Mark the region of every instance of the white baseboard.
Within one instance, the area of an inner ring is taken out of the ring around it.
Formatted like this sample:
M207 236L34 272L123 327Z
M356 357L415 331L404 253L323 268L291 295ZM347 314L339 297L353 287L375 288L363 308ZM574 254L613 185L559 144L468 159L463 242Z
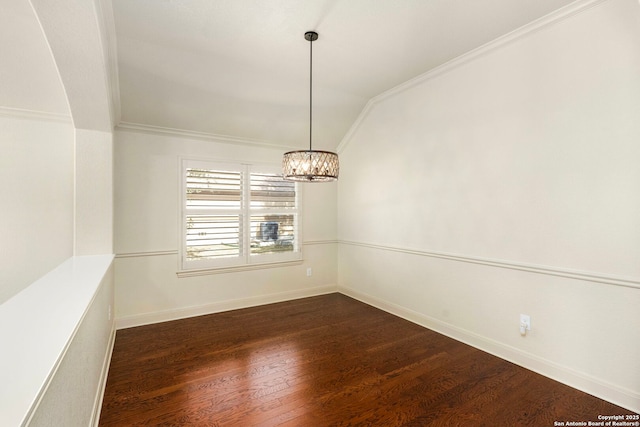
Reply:
M319 295L337 292L337 286L334 284L316 287L250 297L217 302L195 306L186 307L122 317L116 319L116 329L123 329L150 324L186 318L232 310L279 302Z
M348 287L338 286L338 292L394 315L447 336L542 375L632 411L640 413L640 394L633 391L604 381L521 350L425 315Z
M109 369L115 342L116 332L115 323L114 323L106 350L99 382L99 386L94 403L92 414L92 418L90 426L98 427L99 423L102 405L107 382Z

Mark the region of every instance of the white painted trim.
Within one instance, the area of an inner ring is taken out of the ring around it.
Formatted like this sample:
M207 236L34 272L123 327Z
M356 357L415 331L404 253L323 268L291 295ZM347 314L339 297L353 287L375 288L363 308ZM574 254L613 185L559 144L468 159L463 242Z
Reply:
M97 391L92 412L92 419L89 426L98 427L99 423L102 405L107 382L109 369L114 347L116 335L115 322L112 322L112 329L104 360L100 378L98 391Z
M360 242L340 240L340 244L363 247L378 250L397 252L420 256L445 259L455 261L478 264L495 267L561 277L617 286L640 289L640 278L618 277L601 273L574 270L551 266L520 263L504 260L484 258L450 253L436 252L404 248Z
M72 119L70 115L66 115L54 113L21 109L0 106L0 116L3 116L13 118L33 120L56 122L72 124Z
M443 74L451 71L471 61L489 54L498 49L508 45L543 29L567 19L609 0L578 0L530 23L480 46L418 76L396 86L370 99L366 104L358 117L347 132L336 149L339 154L345 149L360 126L372 109L374 105L388 98L392 97Z
M167 250L165 251L152 251L136 252L116 254L116 258L123 258L142 257L157 256L178 255L178 250Z
M178 255L178 250L167 250L163 251L149 251L133 252L116 254L115 258L147 257L150 256L157 256ZM306 241L301 243L304 246L324 245L329 244L336 244L340 242L337 240L332 240L328 239L326 240Z
M307 241L302 243L303 246L326 245L331 244L336 244L340 242L337 240L328 239L326 240Z
M139 326L175 320L209 314L268 304L326 294L337 292L337 285L331 284L316 287L250 297L223 301L194 306L173 309L136 315L122 317L116 319L116 325L117 329L124 329Z
M491 354L549 378L636 412L640 412L640 394L633 391L602 380L519 349L488 338L414 311L393 303L388 302L368 294L343 286L338 286L338 292L394 315Z
M154 135L174 136L193 139L203 140L220 143L245 145L255 147L275 148L284 150L299 149L299 147L274 143L270 141L209 133L205 132L163 127L137 123L125 122L120 122L116 127L116 131L129 131L139 133Z

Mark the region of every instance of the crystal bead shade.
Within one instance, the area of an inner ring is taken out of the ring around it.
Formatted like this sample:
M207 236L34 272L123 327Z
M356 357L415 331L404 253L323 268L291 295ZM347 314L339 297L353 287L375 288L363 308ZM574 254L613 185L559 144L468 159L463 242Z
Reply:
M339 171L339 162L338 155L332 152L316 150L301 150L299 151L293 151L285 153L283 159L283 177L288 180L307 182L323 182L334 181L338 179Z

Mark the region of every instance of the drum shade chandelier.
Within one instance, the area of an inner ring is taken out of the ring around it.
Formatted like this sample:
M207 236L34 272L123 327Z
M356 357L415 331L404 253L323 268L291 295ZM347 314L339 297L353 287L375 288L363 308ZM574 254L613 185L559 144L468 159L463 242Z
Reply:
M310 92L309 99L310 103L309 112L309 150L305 150L291 151L284 154L282 166L284 179L293 181L308 182L326 182L338 180L339 170L339 162L338 155L333 152L317 150L312 149L312 56L312 49L313 41L318 40L318 33L309 30L304 36L306 40L310 42Z

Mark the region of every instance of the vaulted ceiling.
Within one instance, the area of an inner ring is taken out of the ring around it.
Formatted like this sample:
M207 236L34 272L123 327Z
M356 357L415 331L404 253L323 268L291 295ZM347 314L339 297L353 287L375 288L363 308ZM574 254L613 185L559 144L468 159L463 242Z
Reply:
M17 0L3 3L0 15L0 107L12 109L46 113L58 115L69 115L69 109L64 90L59 78L55 63L34 12L28 0Z
M318 31L319 39L313 44L314 64L314 147L335 149L370 98L569 4L572 0L179 0L99 0L112 3L117 53L117 71L119 84L120 124L199 132L302 148L308 144L309 112L309 44L302 35L309 30ZM60 86L51 70L52 62L44 46L34 33L35 16L29 16L27 0L10 2L0 26L7 37L0 38L0 46L6 54L0 69L4 83L0 92L0 105L64 114L67 105L60 99Z

